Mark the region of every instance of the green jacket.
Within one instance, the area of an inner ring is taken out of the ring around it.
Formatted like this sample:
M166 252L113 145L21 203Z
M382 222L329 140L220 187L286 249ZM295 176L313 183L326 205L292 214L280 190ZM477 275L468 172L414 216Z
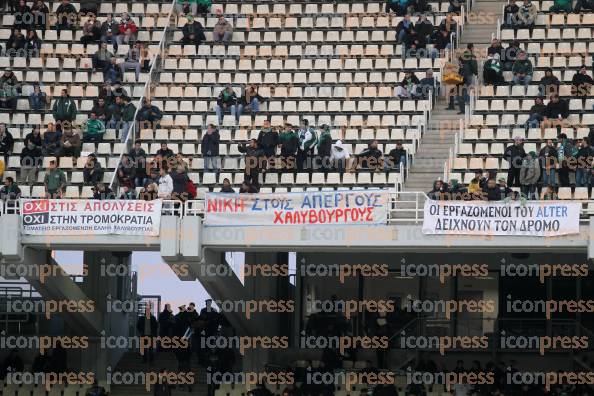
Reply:
M98 119L92 120L94 119L88 119L86 123L85 132L86 133L92 135L103 135L105 132L105 127L104 122Z
M572 5L572 0L554 0L554 5L558 7L569 8L571 8L573 4Z
M76 103L69 97L61 97L55 101L52 111L55 120L69 120L71 121L75 119L77 112Z
M309 128L305 129L301 129L298 131L299 143L299 147L301 151L306 151L313 150L316 144L317 140L317 134L313 128Z
M134 120L134 116L136 111L136 107L131 103L127 103L124 107L122 111L122 121L127 122L135 121Z
M57 168L50 171L45 175L44 182L47 190L52 192L56 191L65 187L67 182L65 173L61 169Z
M523 60L516 60L513 65L512 71L514 74L517 73L528 75L532 75L533 73L533 69L531 61L527 59Z

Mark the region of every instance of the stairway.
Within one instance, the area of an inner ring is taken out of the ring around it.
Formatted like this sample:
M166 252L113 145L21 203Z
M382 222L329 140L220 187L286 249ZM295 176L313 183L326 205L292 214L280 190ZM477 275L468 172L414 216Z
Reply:
M463 33L460 39L460 47L464 49L469 42L475 44L475 50L482 50L489 46L493 35L497 33L497 25L498 19L501 21L503 17L503 7L506 2L489 0L474 0L473 7L467 23L465 24Z

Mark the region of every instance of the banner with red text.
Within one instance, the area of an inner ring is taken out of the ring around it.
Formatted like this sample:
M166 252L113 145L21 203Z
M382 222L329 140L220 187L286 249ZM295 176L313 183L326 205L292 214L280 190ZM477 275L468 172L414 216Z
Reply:
M285 225L352 225L387 224L388 190L365 190L355 191L344 191L327 191L292 193L224 194L226 193L206 193L206 199L204 224L208 226L262 226Z
M162 201L122 200L74 200L21 199L21 210L23 233L31 235L94 235L105 234L159 236Z

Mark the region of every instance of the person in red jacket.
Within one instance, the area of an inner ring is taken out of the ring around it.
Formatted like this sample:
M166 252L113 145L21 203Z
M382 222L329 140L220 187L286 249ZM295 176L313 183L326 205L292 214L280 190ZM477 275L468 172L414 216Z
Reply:
M124 44L132 44L136 39L138 28L135 23L132 19L127 13L123 13L121 20L118 27L118 32L117 41L119 45Z

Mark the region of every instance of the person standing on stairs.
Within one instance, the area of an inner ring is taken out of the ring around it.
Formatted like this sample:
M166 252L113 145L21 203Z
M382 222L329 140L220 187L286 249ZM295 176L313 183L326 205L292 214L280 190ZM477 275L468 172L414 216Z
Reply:
M526 155L523 146L523 139L520 137L514 137L514 144L507 147L504 152L504 158L509 164L507 182L508 187L520 187L520 172L523 160Z

